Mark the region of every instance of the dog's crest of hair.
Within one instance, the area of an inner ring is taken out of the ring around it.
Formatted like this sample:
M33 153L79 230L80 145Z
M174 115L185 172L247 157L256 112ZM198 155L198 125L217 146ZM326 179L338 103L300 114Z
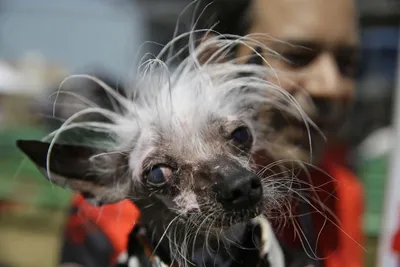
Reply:
M255 104L267 104L306 120L307 118L290 94L277 86L266 81L265 76L275 75L274 70L268 67L252 64L236 64L235 60L222 60L238 43L251 47L256 56L263 57L258 51L261 46L266 51L274 53L251 37L223 36L209 30L213 35L194 48L194 44L189 44L192 48L190 55L176 66L170 63L177 54L168 59L165 63L159 59L168 51L168 47L184 36L196 33L189 32L175 38L160 53L157 58L148 60L142 64L135 85L126 92L124 97L100 80L90 75L73 75L64 80L60 87L70 79L77 78L91 79L99 84L118 104L123 112L118 112L97 107L89 107L68 118L60 128L49 135L46 139L52 139L49 149L48 164L53 145L57 142L57 137L67 130L74 128L81 128L108 133L111 141L107 146L112 152L124 151L133 147L133 143L144 137L148 129L156 127L166 130L173 130L176 136L183 135L189 131L193 134L197 133L208 117L214 114L225 116L235 115L250 108ZM107 118L110 122L74 122L77 118L91 113L97 113ZM200 63L199 59L203 54L207 54L210 49L214 51L205 62ZM47 176L51 177L50 171Z

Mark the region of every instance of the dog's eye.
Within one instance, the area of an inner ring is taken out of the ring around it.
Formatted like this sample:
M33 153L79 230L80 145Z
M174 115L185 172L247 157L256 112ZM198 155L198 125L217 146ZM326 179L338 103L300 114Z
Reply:
M161 186L165 184L169 179L172 175L172 169L167 166L159 165L157 166L153 166L145 175L146 182L154 186Z
M252 141L252 135L250 131L247 127L243 126L237 128L232 132L231 137L232 141L233 141L237 144L247 147L251 145Z

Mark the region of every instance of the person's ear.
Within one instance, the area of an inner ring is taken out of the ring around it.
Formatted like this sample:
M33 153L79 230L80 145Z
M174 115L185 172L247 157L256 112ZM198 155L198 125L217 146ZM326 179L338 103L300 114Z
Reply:
M128 165L119 153L107 153L107 151L91 147L74 145L56 144L49 150L50 144L45 142L30 140L18 140L17 145L30 159L47 178L50 182L62 187L70 189L81 194L86 198L98 204L114 203L123 200L130 194L132 177L127 176L127 170L122 170L121 166L126 166ZM49 163L46 162L49 157Z

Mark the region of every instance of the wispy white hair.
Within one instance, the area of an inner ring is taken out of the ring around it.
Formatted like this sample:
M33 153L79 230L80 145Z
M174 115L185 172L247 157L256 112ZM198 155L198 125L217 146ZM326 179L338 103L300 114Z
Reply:
M176 66L172 63L181 50L164 61L159 60L172 45L185 36L192 36L194 32L185 33L173 39L160 53L156 58L148 60L141 65L136 76L136 83L125 92L126 98L95 77L87 75L73 75L64 80L60 87L68 80L74 78L83 78L90 79L98 83L119 106L114 111L95 106L89 106L68 118L59 129L50 134L47 138L52 138L47 164L48 163L52 146L63 132L75 128L89 129L93 131L107 133L109 138L106 145L117 152L133 149L133 157L142 158L146 142L150 141L155 130L165 132L169 132L177 138L185 138L198 135L201 128L205 126L207 119L213 116L237 116L249 109L261 105L265 105L282 110L307 121L307 117L301 110L292 96L275 84L270 83L266 78L275 74L273 69L267 63L263 65L245 64L237 64L236 60L224 60L228 52L239 44L249 46L257 56L263 57L253 47L261 47L266 51L273 52L250 35L244 37L221 35L214 33L210 30L207 38L195 46L193 39L188 45L190 54ZM79 117L94 113L100 114L109 120L108 122L86 121L75 122ZM204 62L198 61L203 55L208 55ZM131 166L134 173L137 166ZM90 103L89 99L84 102Z

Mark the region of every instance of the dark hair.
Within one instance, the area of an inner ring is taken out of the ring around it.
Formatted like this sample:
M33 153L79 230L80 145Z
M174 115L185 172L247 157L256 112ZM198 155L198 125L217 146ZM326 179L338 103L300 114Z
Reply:
M215 26L213 29L219 33L224 34L245 35L249 29L250 23L248 12L251 2L251 0L201 0L201 2L197 13L200 13L195 17L200 16L198 25L196 25L196 29L203 28L209 28Z
M199 0L198 4L195 5L195 12L188 12L189 17L186 17L182 26L187 29L180 28L181 33L186 32L186 30L192 30L194 25L194 30L203 29L209 29L211 28L215 31L221 34L228 34L242 36L248 33L250 26L250 21L248 16L251 0ZM176 57L176 61L179 62L187 56L189 52L187 47L188 39L190 37L185 37L175 43L174 48L177 51L181 51L180 55ZM196 34L195 33L196 39L200 40L204 32ZM193 17L197 21L195 25L191 24ZM235 54L236 49L232 49L233 54L230 54L226 56L228 57Z

